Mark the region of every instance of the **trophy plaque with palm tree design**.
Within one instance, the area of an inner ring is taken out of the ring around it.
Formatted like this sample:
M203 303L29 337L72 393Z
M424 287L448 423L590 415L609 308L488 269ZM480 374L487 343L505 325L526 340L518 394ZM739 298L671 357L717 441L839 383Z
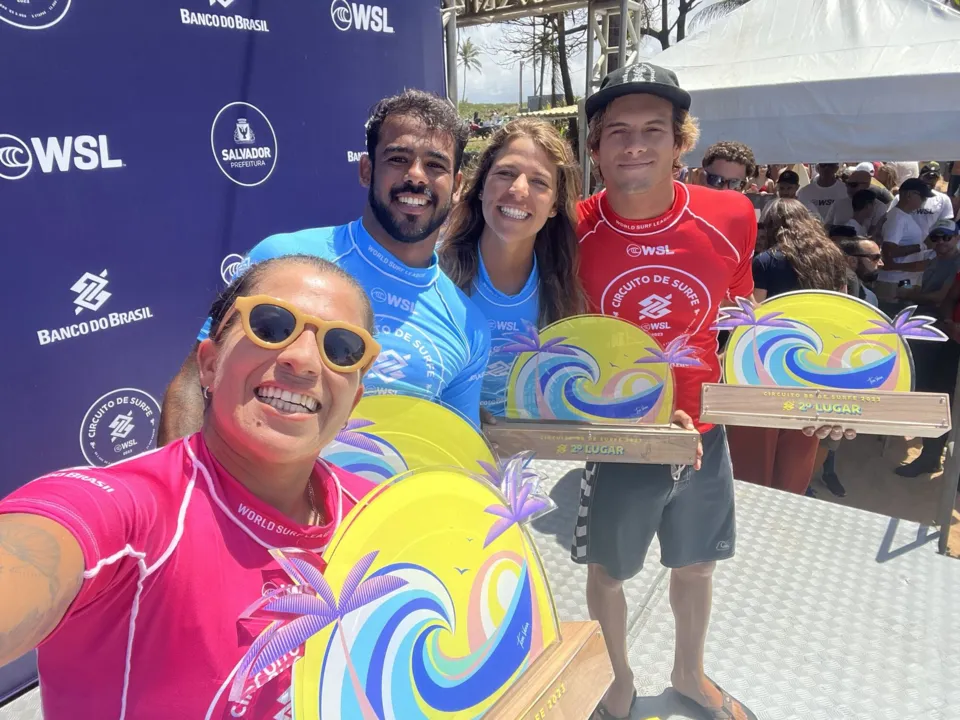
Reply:
M512 458L485 478L453 466L422 468L399 475L373 489L344 519L322 556L294 549L270 551L288 579L259 598L241 616L255 636L224 689L231 717L241 717L263 696L288 695L293 717L303 720L339 719L353 720L490 718L496 720L531 718L548 707L556 719L588 717L612 681L612 671L597 623L559 623L541 559L525 524L556 506L539 488L539 476L530 467L528 454ZM275 687L285 676L290 687Z
M510 455L523 450L533 450L540 459L552 459L664 464L693 464L696 454L699 435L671 424L675 406L673 368L700 366L695 349L686 345L687 336L680 336L663 348L640 327L616 317L586 315L564 319L539 330L529 323L501 349L516 354L505 390L506 416L484 427L484 432L501 454Z
M322 452L321 457L337 466L375 483L385 482L407 471L432 466L460 467L476 474L487 475L495 461L492 449L473 423L452 408L423 398L395 395L374 395L363 397L345 426Z
M704 384L702 391L702 420L740 426L792 429L824 425L840 425L864 434L900 434L918 437L939 437L951 429L950 399L946 394L914 392L914 370L909 341L946 341L946 336L933 326L934 318L914 315L917 307L908 307L892 319L873 306L857 298L841 293L803 290L779 295L755 306L748 299L738 298L736 307L724 308L714 328L731 331L723 359L723 384Z

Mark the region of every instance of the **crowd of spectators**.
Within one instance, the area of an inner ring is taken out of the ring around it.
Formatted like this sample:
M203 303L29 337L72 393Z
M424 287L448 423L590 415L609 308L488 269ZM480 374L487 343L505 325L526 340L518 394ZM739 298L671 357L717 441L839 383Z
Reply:
M758 235L753 264L756 301L799 289L819 289L846 293L878 307L892 317L906 306L918 306L917 313L935 317L938 325L951 339L945 343L911 343L917 391L953 393L956 384L960 350L960 258L958 227L960 219L960 161L950 163L946 173L942 162L871 162L758 165L750 148L739 142L718 142L705 151L700 168L682 168L678 177L684 182L752 195L758 216ZM839 443L808 438L798 431L730 427L728 431L736 478L797 493L814 494L809 484L819 464L823 485L839 497L847 493L836 471L835 456ZM925 441L920 456L894 470L899 476L910 478L941 471L946 435Z

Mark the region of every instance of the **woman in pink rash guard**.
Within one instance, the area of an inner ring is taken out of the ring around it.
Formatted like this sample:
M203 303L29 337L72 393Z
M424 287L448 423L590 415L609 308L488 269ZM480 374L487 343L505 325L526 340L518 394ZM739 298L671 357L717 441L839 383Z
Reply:
M320 555L346 513L374 486L316 458L344 425L363 392L362 377L380 351L372 337L373 317L367 296L349 274L315 257L293 256L258 263L229 287L210 311L216 331L198 347L198 359L206 406L202 431L157 450L105 468L80 467L54 472L33 481L0 502L0 666L37 647L44 720L129 718L151 720L291 717L290 667L303 649L293 646L266 668L241 661L271 619L250 611L262 597L294 582L270 550L289 549L286 554L323 571Z

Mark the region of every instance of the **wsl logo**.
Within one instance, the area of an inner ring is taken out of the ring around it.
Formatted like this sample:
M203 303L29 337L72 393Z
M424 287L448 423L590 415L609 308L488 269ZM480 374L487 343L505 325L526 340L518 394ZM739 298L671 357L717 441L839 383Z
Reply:
M384 303L394 308L397 308L405 312L414 312L415 308L415 304L412 300L384 291L382 288L376 287L370 293L370 297L377 303Z
M32 155L27 145L20 139L8 134L0 134L0 178L11 180L17 180L27 175L32 168L33 162Z
M0 0L0 20L21 29L32 30L41 30L49 28L60 22L69 10L72 0Z
M248 268L250 267L250 260L236 253L230 253L221 261L220 271L222 279L228 285Z
M395 32L388 22L388 8L360 3L351 3L346 0L333 0L331 7L331 17L334 25L341 31L357 30L391 34Z
M227 105L216 114L211 131L211 145L214 156L222 172L236 184L246 187L254 187L263 183L270 177L276 165L277 155L277 139L269 119L256 107L246 102L235 102Z
M135 456L152 448L157 435L160 406L148 392L134 388L121 388L103 395L92 404L83 418L80 431L80 444L83 455L91 466L105 466Z
M29 144L17 137L9 134L0 134L0 178L8 180L17 180L27 176L36 165L43 174L76 170L91 171L126 167L121 159L111 157L107 135L92 136L88 135L42 138L32 137Z

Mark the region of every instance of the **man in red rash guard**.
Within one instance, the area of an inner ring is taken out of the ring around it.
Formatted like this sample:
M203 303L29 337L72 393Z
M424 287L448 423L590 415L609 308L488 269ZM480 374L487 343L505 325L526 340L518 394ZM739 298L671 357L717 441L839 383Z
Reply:
M753 204L741 193L680 184L672 179L682 154L696 144L697 128L689 113L690 99L672 72L646 63L619 68L604 79L598 92L587 99L590 153L607 188L579 205L581 277L593 311L635 322L664 345L682 335L696 351L700 366L675 369L677 408L690 416L702 436L701 468L588 462L581 490L580 510L571 553L575 562L588 564L587 599L591 616L600 622L616 677L595 715L601 718L627 718L636 696L626 648L627 607L621 583L639 572L655 532L659 537L662 563L672 569L670 599L676 620L676 645L671 684L683 696L718 719L749 720L756 716L715 684L704 674L703 655L712 598L712 576L716 561L732 557L735 546L733 474L724 429L699 422L701 385L720 380L716 331L711 329L721 305L753 294L751 263L757 228Z

